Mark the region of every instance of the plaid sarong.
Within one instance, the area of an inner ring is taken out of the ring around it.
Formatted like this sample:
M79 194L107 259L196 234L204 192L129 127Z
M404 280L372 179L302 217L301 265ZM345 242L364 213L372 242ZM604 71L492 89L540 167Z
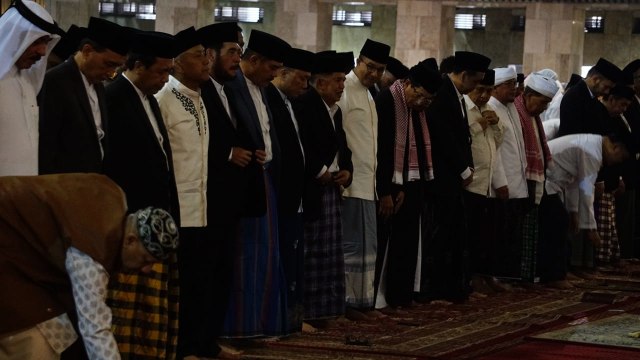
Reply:
M178 303L179 297L178 270L176 254L174 254L165 262L155 264L149 274L141 273L132 274L118 273L111 282L109 288L107 302L112 311L112 328L122 359L175 359L177 342L178 326Z
M615 211L615 196L609 192L604 192L600 198L595 200L594 207L598 233L601 239L601 246L596 249L596 256L598 261L608 263L612 263L618 261L620 258L620 249L616 227Z
M338 187L334 186L325 186L322 198L322 208L320 216L317 220L305 223L304 237L305 241L305 268L304 301L305 319L309 320L336 317L345 314L345 274L343 248L341 214L341 199Z

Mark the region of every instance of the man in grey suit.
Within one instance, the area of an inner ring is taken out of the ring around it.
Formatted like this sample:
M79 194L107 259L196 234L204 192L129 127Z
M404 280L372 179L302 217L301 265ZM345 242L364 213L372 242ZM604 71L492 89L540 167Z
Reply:
M104 89L102 82L113 77L117 68L123 65L128 49L127 30L121 26L105 20L92 17L89 22L86 38L82 40L78 51L66 61L47 72L40 95L39 174L79 172L103 172L102 160L108 148L107 135L108 114L106 109Z

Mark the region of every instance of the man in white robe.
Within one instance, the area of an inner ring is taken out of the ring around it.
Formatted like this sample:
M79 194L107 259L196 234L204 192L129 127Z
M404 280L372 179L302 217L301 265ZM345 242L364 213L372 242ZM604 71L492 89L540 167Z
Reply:
M540 226L541 232L537 249L540 280L552 286L556 283L570 286L566 281L569 232L585 231L585 238L597 245L600 241L594 213L595 183L600 169L604 166L610 166L620 163L629 157L627 142L610 136L603 136L592 134L572 134L553 139L548 144L553 161L546 171L547 180L545 186L545 192L540 205ZM561 199L560 194L564 194L564 205Z
M356 66L346 77L344 93L338 104L343 113L343 125L349 149L351 149L354 168L352 185L345 190L342 216L344 239L344 254L345 260L347 317L356 320L367 319L366 313L373 311L374 299L374 282L377 247L376 198L375 188L378 120L376 106L368 89L380 79L386 68L390 49L389 45L367 39L360 52Z
M496 271L497 276L520 277L521 241L522 225L528 194L525 172L526 162L522 129L518 113L513 102L516 96L517 74L513 68L495 68L495 84L492 96L488 103L495 111L504 127L502 143L497 152L496 167L502 168L508 184L508 198L501 207L503 211L496 214L499 222L503 223L504 227L497 231L497 240L500 245L496 256L505 260Z
M44 8L32 1L19 0L0 17L0 52L4 58L0 65L0 176L15 175L38 175L38 108L36 96L41 87L46 69L46 58L64 33L56 24Z

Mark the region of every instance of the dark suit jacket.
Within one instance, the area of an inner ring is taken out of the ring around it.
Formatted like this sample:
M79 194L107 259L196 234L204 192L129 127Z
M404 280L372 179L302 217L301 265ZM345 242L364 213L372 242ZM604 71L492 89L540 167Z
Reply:
M632 137L635 141L636 151L640 151L640 104L635 97L627 110L624 114L627 121L631 129L631 133ZM627 187L631 186L633 188L640 187L640 160L629 159L635 162L635 166L633 166L632 177L628 183L626 183Z
M376 190L379 197L392 194L392 189L396 186L392 182L395 166L396 128L395 104L390 89L385 89L379 93L375 100L378 117L378 143L376 177ZM423 178L426 169L426 158L423 151L424 143L418 112L412 110L413 129L415 134L416 145L418 149L418 161L422 180L427 180ZM403 173L406 175L409 157L405 156L403 167ZM403 144L405 147L405 155L408 155L408 138Z
M432 147L432 157L434 169L434 190L439 191L455 192L463 190L461 173L468 167L473 167L473 162L471 148L471 139L467 117L463 116L461 106L453 83L448 76L444 76L442 86L430 106L426 111Z
M294 105L295 114L300 114L299 123L306 142L303 143L306 157L307 175L307 182L304 195L304 215L306 220L313 220L318 218L321 210L322 185L315 179L317 174L322 170L323 166L330 167L337 152L338 156L338 164L341 170L347 170L353 174L353 165L351 159L351 152L347 145L346 136L342 126L342 117L340 109L334 116L335 130L325 104L320 96L314 88L310 88L307 92L297 99Z
M608 120L608 114L602 109L602 105L597 98L592 98L586 83L583 79L578 83L567 90L562 99L560 107L560 124L558 132L558 137L570 134L585 133L604 135L606 131L606 124Z
M225 84L232 96L229 99L230 104L236 111L238 126L243 128L239 143L241 147L253 151L260 149L264 150L265 148L261 127L256 108L251 97L245 78L241 70L238 70L234 79L229 81ZM266 205L265 188L263 176L263 168L254 161L247 167L248 177L247 199L245 208L243 213L248 216L259 216L265 213L266 209ZM272 115L263 90L262 93L262 99L266 106L269 118L270 130L273 158L269 166L269 170L276 188L278 188L278 184L280 167L280 150Z
M148 116L138 95L132 84L121 75L106 88L106 102L108 110L112 117L109 128L110 136L113 142L109 152L105 157L105 173L119 185L125 191L130 212L149 206L159 207L169 211L179 225L179 204L174 172L172 154L168 136L161 113L156 100L153 96L148 96L149 101L160 132L163 138L162 147L158 141Z
M247 188L247 170L229 162L229 156L233 147L240 146L240 139L243 130L234 125L225 108L212 80L201 85L201 95L206 107L211 130L210 134L208 164L209 173L207 189L208 207L208 219L209 223L215 223L239 216L245 205ZM226 86L224 90L229 102L230 109L234 115L233 103L230 99L231 95Z
M67 61L49 70L46 74L41 92L39 96L40 114L39 143L39 160L40 174L79 172L103 172L102 157L96 127L88 97L80 72L73 58L69 58ZM98 98L101 115L102 127L105 133L102 143L105 155L108 151L108 124L109 118L105 102L104 87L100 84L94 85Z
M278 192L278 206L279 212L290 214L296 214L299 208L303 193L305 178L305 159L299 141L298 133L296 130L287 107L279 92L273 84L269 84L265 90L265 94L271 110L281 151L281 159L280 163L282 164ZM298 118L301 116L296 114L299 128L300 127ZM305 141L301 135L300 142Z

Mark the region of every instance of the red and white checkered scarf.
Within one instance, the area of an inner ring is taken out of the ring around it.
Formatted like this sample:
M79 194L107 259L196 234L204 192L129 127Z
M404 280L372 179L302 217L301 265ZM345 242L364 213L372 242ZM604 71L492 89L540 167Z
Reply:
M543 127L540 117L536 116L534 120L536 123L541 146L538 146L537 139L532 122L531 121L532 117L527 111L524 102L524 97L522 94L515 99L514 104L519 115L523 134L526 160L527 160L525 175L526 179L540 182L544 180L545 164L551 162L551 157ZM542 148L543 154L540 154L540 148Z
M389 87L394 101L396 125L395 140L394 169L394 179L415 180L420 178L420 173L418 152L412 118L412 111L408 108L405 97L403 84L402 80L397 80ZM427 163L424 177L425 181L434 179L431 151L431 145L429 132L426 120L425 111L420 111L419 116L424 144L423 149ZM406 142L407 138L407 131L409 135L408 174L406 179L403 177Z

